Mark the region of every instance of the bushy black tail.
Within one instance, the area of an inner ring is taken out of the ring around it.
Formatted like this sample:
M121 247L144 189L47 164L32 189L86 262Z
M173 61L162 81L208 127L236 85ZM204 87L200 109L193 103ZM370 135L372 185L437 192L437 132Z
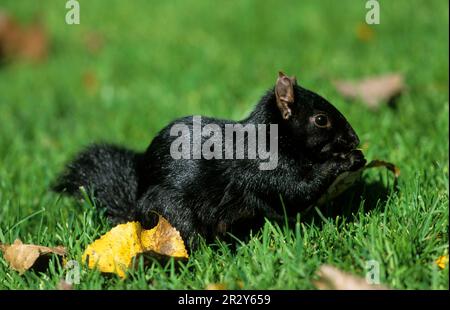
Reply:
M106 208L106 213L113 223L117 223L124 222L136 219L135 208L138 194L139 174L140 169L139 165L141 154L113 145L92 145L76 156L76 158L66 166L65 171L61 174L52 188L56 192L77 196L81 194L80 187L83 186L89 194L93 193L93 197L97 205Z

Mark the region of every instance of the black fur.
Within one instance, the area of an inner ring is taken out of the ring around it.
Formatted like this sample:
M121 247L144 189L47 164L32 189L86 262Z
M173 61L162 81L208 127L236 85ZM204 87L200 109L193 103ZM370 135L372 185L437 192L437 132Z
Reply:
M136 203L137 199L140 170L139 165L141 161L142 155L132 151L116 146L104 144L100 144L90 146L82 152L70 163L66 167L65 171L58 179L53 187L53 191L65 193L75 196L81 196L80 186L84 186L89 194L93 194L93 198L102 206L107 207L107 214L113 223L117 223L129 221L136 218Z
M294 84L295 103L291 106L292 114L290 118L284 119L278 107L274 90L268 91L248 117L237 123L246 124L278 124L278 167L273 170L259 170L259 159L227 160L185 159L175 160L170 156L170 146L175 137L170 135L170 127L177 122L189 125L192 135L192 117L187 117L176 120L161 130L144 153L137 153L113 146L93 146L84 151L70 164L55 186L55 191L76 194L80 185L94 190L95 200L105 207L110 218L116 223L139 219L144 225L152 226L155 220L155 214L161 214L180 231L184 240L195 243L197 233L209 241L228 232L247 232L252 227L258 227L263 221L264 217L275 220L283 219L282 199L288 216L293 217L296 213L313 204L340 173L362 167L366 163L362 153L354 148L359 144L359 139L345 118L328 102L318 95ZM327 115L331 123L330 128L318 128L310 119L319 112ZM224 125L237 122L203 117L202 124L219 124L223 130Z

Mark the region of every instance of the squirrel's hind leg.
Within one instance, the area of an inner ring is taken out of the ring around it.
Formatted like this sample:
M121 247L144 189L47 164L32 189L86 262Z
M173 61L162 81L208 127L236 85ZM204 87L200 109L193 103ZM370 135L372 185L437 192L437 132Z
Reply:
M160 185L154 185L156 186L151 186L139 200L137 204L137 211L139 220L145 228L150 228L156 225L159 215L163 216L169 223L179 231L186 245L190 249L195 248L198 244L202 229L196 222L193 211L186 203L182 193L177 190Z

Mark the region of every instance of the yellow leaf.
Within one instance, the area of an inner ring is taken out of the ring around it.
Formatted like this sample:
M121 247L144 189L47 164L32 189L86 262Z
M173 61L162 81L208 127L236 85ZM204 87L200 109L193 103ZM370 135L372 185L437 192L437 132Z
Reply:
M211 283L206 286L206 290L226 290L227 288L225 284L221 283Z
M445 268L449 261L449 256L447 255L445 256L440 256L435 262L438 266L441 269L445 269Z
M87 247L82 257L83 261L87 261L88 267L91 269L96 268L105 273L115 273L121 277L125 278L127 270L132 266L133 260L138 254L154 253L179 258L188 258L188 254L183 241L178 231L169 224L164 218L160 216L158 223L155 227L149 230L144 230L139 222L130 222L116 226L107 233Z
M128 223L119 225L113 228L107 233L87 247L82 257L82 261L87 261L89 269L98 268L101 272L112 273L116 273L121 277L125 277L125 273L131 264L133 257L142 252L142 247L140 242L141 226L139 222L130 222Z
M238 285L239 289L243 289L244 287L244 282L242 280L238 280L237 283L237 287Z

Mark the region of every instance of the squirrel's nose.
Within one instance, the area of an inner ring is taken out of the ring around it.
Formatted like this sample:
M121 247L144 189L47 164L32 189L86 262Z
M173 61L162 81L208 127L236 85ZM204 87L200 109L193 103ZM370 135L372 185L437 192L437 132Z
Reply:
M356 148L359 145L360 141L358 137L355 133L352 133L344 137L338 137L336 141L336 146L341 149L344 150L352 150Z

